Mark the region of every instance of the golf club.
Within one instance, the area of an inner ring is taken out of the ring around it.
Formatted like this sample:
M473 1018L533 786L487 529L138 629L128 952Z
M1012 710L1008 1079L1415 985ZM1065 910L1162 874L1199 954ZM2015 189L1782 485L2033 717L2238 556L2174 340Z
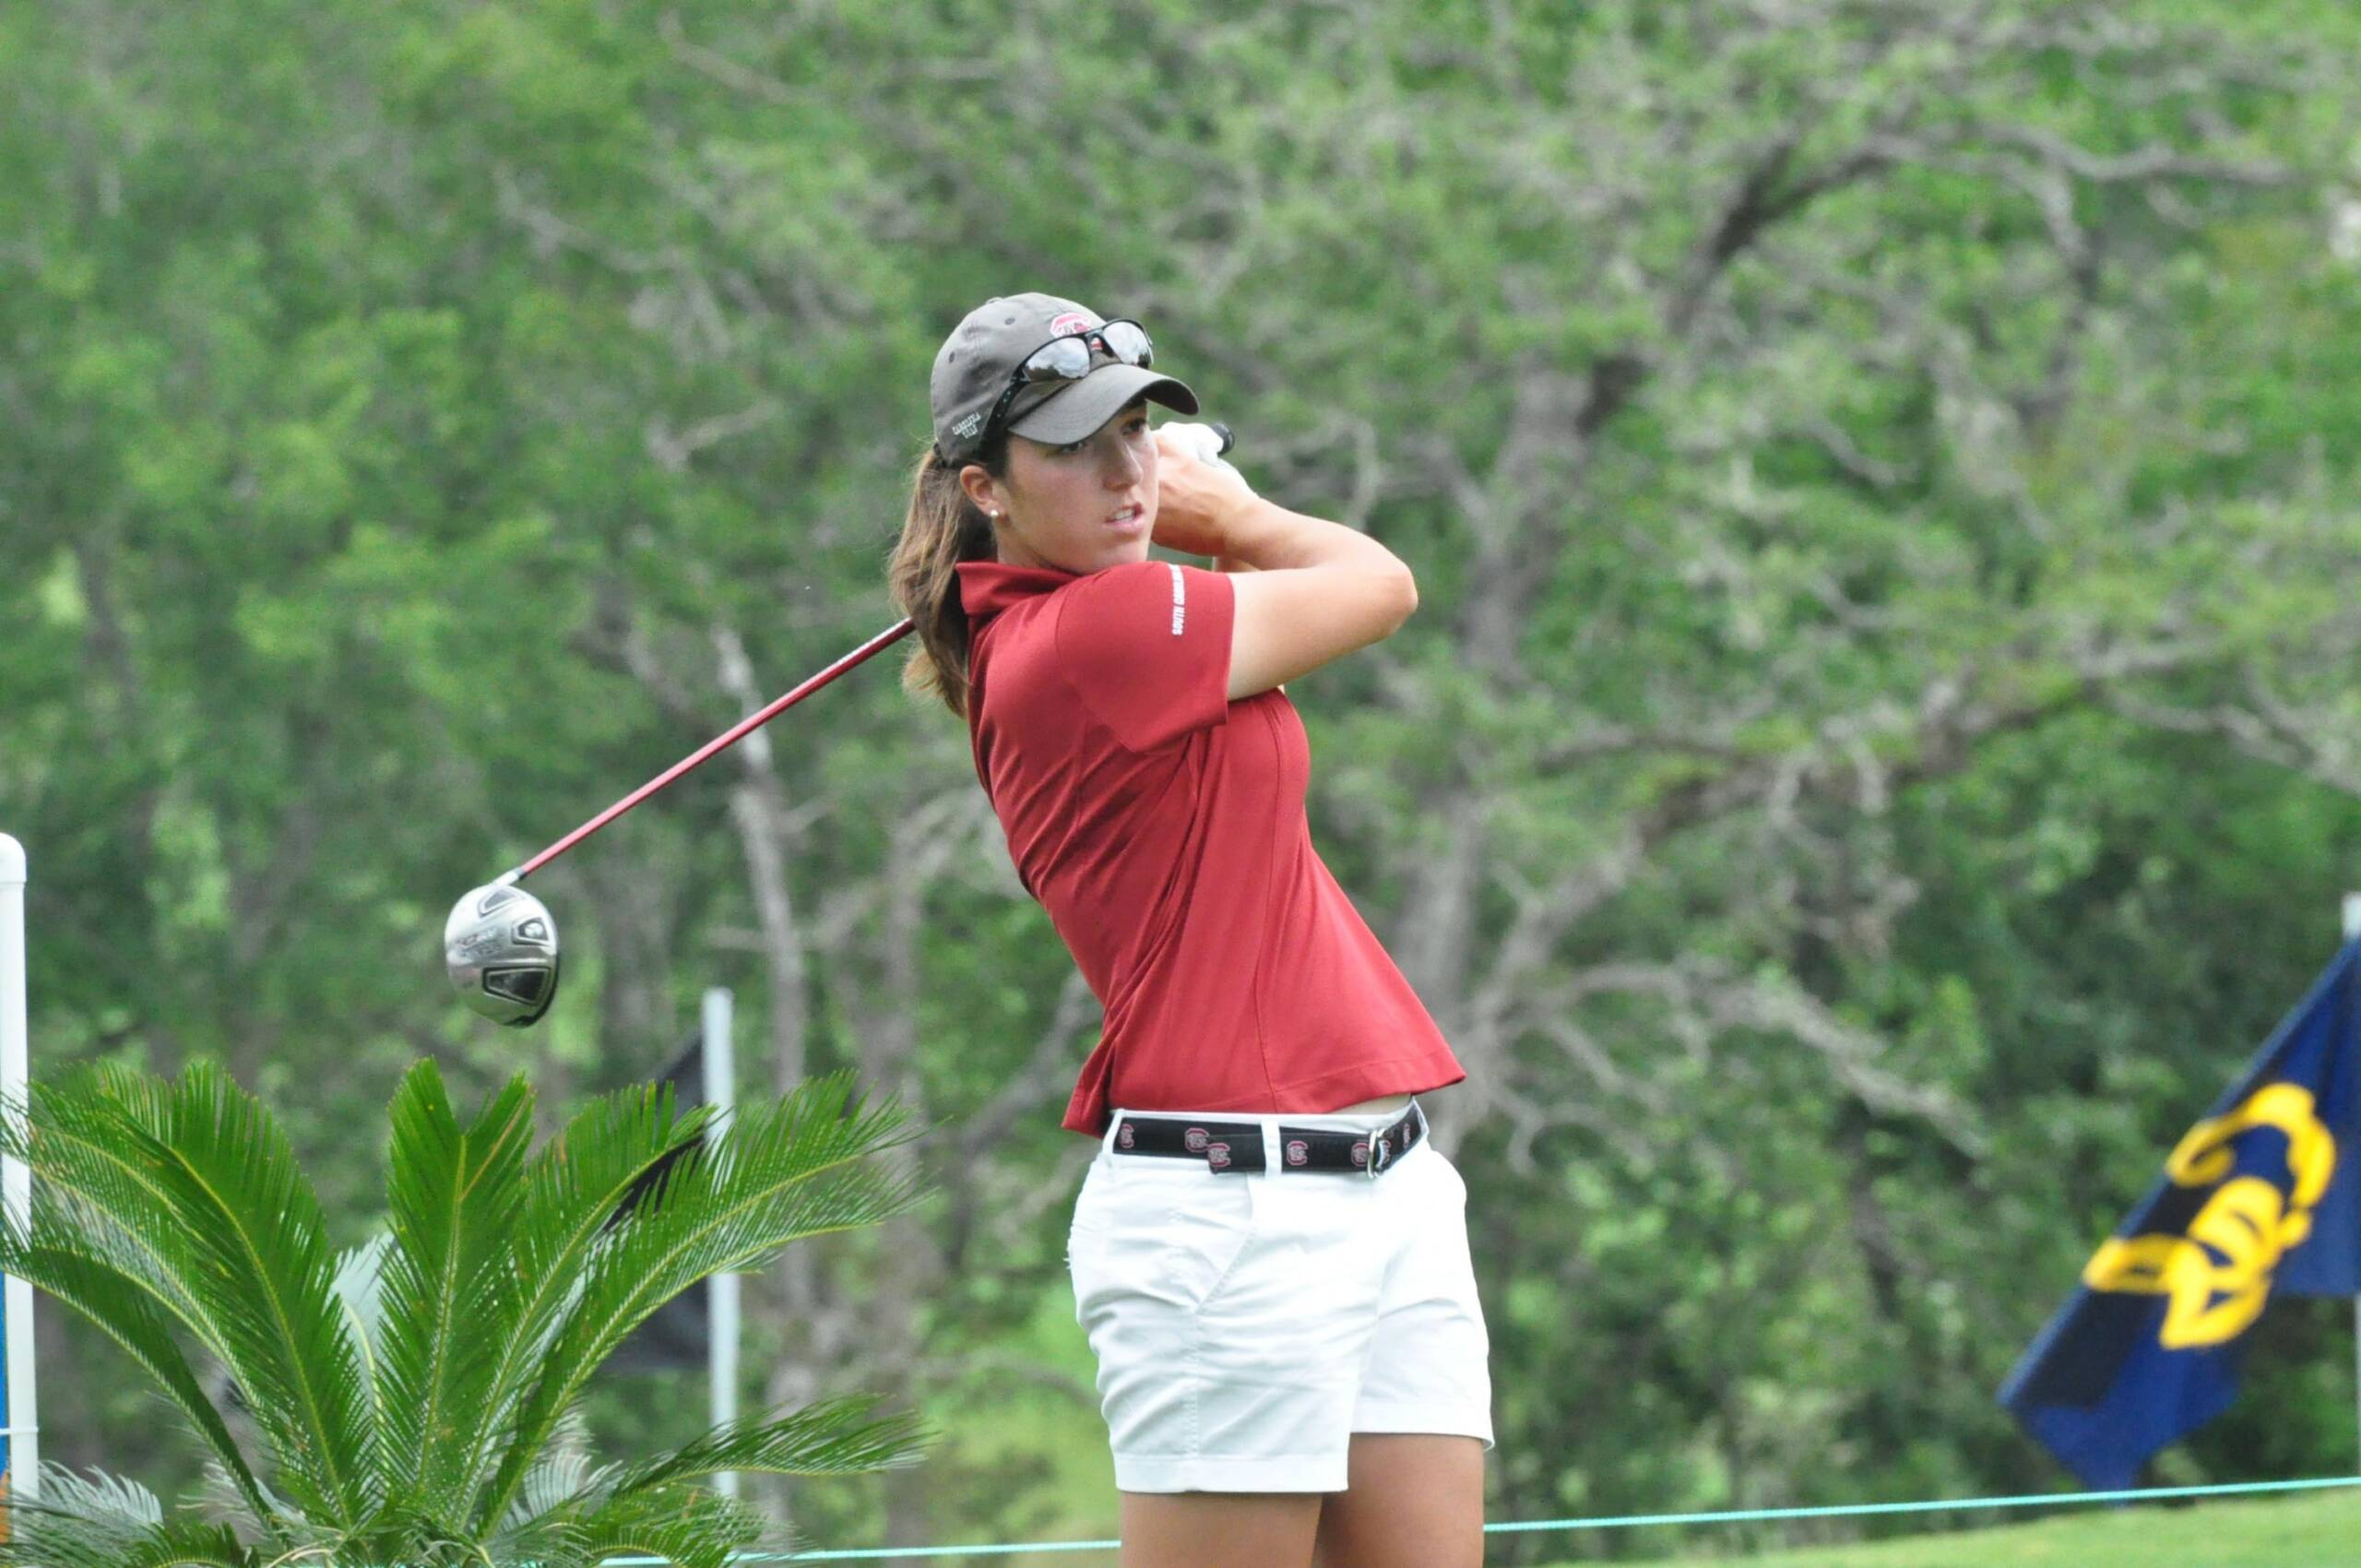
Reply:
M471 1010L504 1026L525 1028L541 1018L554 1002L562 968L556 924L544 904L519 885L525 878L798 703L915 630L907 618L860 645L767 706L745 719L490 884L470 890L451 909L444 933L446 971L452 984ZM1227 424L1195 427L1218 438L1211 451L1198 445L1200 458L1229 467L1222 457L1234 444Z

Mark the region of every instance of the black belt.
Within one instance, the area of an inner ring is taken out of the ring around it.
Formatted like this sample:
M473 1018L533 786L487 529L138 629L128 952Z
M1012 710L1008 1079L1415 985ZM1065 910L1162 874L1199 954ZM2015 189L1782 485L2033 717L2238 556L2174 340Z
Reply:
M1109 1146L1113 1153L1203 1160L1213 1172L1261 1173L1269 1169L1261 1123L1134 1114L1121 1118ZM1396 1121L1375 1132L1278 1125L1282 1170L1341 1170L1371 1178L1396 1161L1425 1136L1428 1123L1415 1098Z

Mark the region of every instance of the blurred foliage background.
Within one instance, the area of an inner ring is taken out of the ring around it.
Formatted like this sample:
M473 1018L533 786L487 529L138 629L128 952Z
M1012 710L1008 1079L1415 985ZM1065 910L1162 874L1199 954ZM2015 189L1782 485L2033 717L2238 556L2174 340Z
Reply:
M349 1242L376 1226L382 1111L407 1063L432 1054L470 1096L521 1067L550 1107L657 1071L715 983L739 992L748 1092L849 1063L937 1124L917 1150L943 1190L920 1217L806 1250L750 1287L749 1399L888 1390L953 1430L920 1470L768 1493L818 1543L1111 1535L1115 1495L1062 1246L1088 1143L1055 1126L1097 1011L1014 878L955 723L866 670L536 878L569 938L568 994L534 1032L495 1031L449 1000L436 947L449 903L896 617L883 591L940 337L980 297L1038 287L1145 320L1266 494L1381 536L1419 573L1423 608L1400 636L1292 691L1314 737L1314 838L1452 1037L1470 1081L1431 1098L1440 1143L1464 1169L1498 1390L1489 1517L1797 1504L2039 1490L2063 1477L1992 1403L2000 1377L2165 1156L2333 948L2338 894L2361 880L2361 16L2337 0L1312 0L1280 7L1193 0L251 0L213 7L25 0L0 24L0 825L30 845L35 1061L219 1058L287 1117ZM2154 1467L2171 1482L2340 1472L2355 1460L2350 1311L2289 1301L2263 1320L2240 1408ZM193 1461L116 1355L49 1315L42 1325L46 1455L172 1485ZM612 1436L677 1442L702 1420L694 1378L614 1378L598 1411ZM1498 1561L1539 1562L1565 1543L1510 1537Z

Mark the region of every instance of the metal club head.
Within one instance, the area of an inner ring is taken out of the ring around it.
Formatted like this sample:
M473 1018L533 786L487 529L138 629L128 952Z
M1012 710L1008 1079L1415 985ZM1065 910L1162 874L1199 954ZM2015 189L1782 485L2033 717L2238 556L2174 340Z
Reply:
M457 901L447 920L445 933L446 967L452 984L472 1011L503 1025L523 1028L540 1019L554 1000L560 976L559 944L553 920L540 900L512 884L495 883L471 890Z

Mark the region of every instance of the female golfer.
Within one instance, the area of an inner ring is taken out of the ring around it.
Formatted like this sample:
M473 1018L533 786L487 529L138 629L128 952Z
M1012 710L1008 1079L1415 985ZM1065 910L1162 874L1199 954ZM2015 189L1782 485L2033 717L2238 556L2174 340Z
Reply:
M1062 1125L1100 1140L1073 1215L1068 1260L1110 1434L1126 1568L1470 1568L1481 1562L1483 1451L1491 1446L1487 1337L1469 1261L1461 1177L1429 1140L1417 1094L1465 1077L1434 1023L1311 848L1306 826L1307 737L1280 684L1392 634L1416 606L1411 572L1372 539L1258 499L1228 465L1199 457L1201 426L1150 432L1145 403L1197 412L1190 388L1154 369L1147 333L1063 299L1033 293L992 299L967 315L938 351L930 386L933 432L890 569L892 590L921 637L907 680L967 719L976 765L1025 887L1042 904L1105 1009L1102 1038L1084 1065ZM1215 561L1213 571L1149 558L1150 543Z

